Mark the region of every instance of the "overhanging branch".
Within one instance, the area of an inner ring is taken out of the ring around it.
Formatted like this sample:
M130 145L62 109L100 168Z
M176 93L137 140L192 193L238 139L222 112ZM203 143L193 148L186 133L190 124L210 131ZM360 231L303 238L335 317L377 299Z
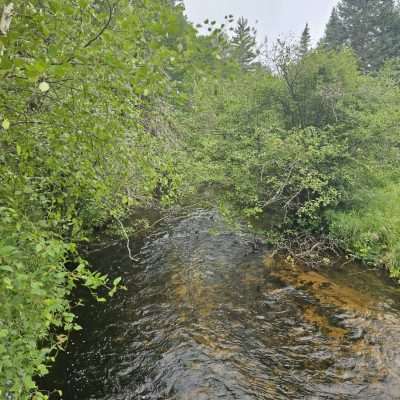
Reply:
M89 47L92 43L99 39L109 26L111 22L113 15L114 8L111 4L109 0L107 0L108 7L109 9L109 13L108 18L105 24L99 32L82 47L86 48Z

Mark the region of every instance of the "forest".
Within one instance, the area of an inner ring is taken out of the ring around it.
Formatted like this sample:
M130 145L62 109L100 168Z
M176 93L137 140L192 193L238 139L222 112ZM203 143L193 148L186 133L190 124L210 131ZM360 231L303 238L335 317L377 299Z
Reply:
M200 27L188 22L182 2L167 0L19 0L0 4L0 399L46 399L48 395L37 390L36 378L46 375L71 331L80 329L70 297L76 287L85 286L99 302L105 302L124 286L120 278L112 279L91 267L82 250L108 230L119 232L122 240L136 230L126 222L139 209L171 210L208 194L203 200L230 218L253 226L276 251L315 266L329 265L331 254L344 254L367 265L385 268L393 279L400 279L400 11L394 0L341 0L332 13L323 38L313 47L308 26L297 40L280 40L267 49L259 47L254 30L243 17L227 15L222 23L207 19Z

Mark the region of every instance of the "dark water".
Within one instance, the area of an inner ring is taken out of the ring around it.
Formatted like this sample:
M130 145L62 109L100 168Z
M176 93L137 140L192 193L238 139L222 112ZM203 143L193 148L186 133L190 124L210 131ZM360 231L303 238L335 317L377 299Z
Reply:
M323 399L400 399L400 291L374 272L349 264L342 267L329 267L321 273L300 268L292 263L272 260L267 249L255 245L251 237L231 231L215 213L199 211L186 219L170 223L150 238L140 251L140 263L136 266L127 258L125 248L116 246L97 253L93 262L100 268L123 276L127 289L105 305L88 304L80 314L80 321L85 329L72 338L67 354L62 355L44 387L63 389L65 400L97 400L170 399L182 400Z

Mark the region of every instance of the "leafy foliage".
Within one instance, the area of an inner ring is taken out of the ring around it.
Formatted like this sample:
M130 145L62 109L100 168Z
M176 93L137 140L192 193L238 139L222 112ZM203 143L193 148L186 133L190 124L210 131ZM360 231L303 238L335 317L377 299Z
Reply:
M279 41L275 49L273 74L266 68L258 66L251 71L232 70L228 78L221 72L213 82L207 81L198 86L193 98L193 107L190 111L190 129L194 134L194 152L198 165L206 165L205 181L220 189L225 209L235 205L234 209L252 220L262 218L268 237L306 232L317 237L330 235L333 241L339 240L343 247L363 258L350 243L349 236L342 237L338 231L335 214L344 215L351 210L360 210L364 207L361 193L371 193L393 181L398 183L399 169L398 122L399 91L397 76L398 61L393 60L384 67L378 77L366 76L359 71L357 59L349 49L338 52L315 49L300 57L298 51L299 45ZM374 261L389 266L394 274L399 270L400 260L394 257L389 265L381 253ZM370 212L378 205L373 202ZM384 217L378 222L384 224Z
M166 0L70 0L35 0L17 3L7 34L0 38L0 396L9 400L46 397L36 391L34 377L43 375L72 330L78 329L69 300L72 289L83 284L97 297L97 288L105 287L111 297L122 282L94 272L81 257L78 246L114 220L118 226L131 209L151 204L167 208L193 194L212 189L216 204L251 221L262 219L266 235L271 239L301 231L313 236L327 235L358 258L388 266L397 278L400 270L398 206L400 93L399 60L394 57L372 76L359 71L357 55L366 69L378 69L383 60L393 55L373 46L365 53L356 40L356 30L341 30L359 11L367 16L369 30L384 9L392 13L389 2L371 2L371 8L360 10L360 2L343 0L328 25L324 48L310 49L307 26L299 43L277 42L271 68L255 62L257 54L254 32L245 19L240 19L231 39L228 26L207 20L208 35L200 35L184 16L181 2ZM388 40L396 34L394 25L383 26L376 40ZM355 50L341 48L344 42L351 44ZM386 5L378 13L378 3ZM348 37L337 37L343 31Z
M170 125L169 103L181 102L179 77L194 46L195 31L184 19L181 8L164 1L119 2L80 0L68 2L50 0L17 3L8 35L0 37L0 184L1 229L0 250L0 308L0 398L27 398L35 386L31 377L46 373L48 362L63 340L63 336L49 335L49 331L68 331L77 327L69 310L68 295L77 283L81 282L91 290L106 285L114 292L118 282L108 283L106 277L90 270L77 254L77 244L87 240L96 229L129 207L149 202L159 190L162 204L172 203L183 188L180 176L183 167L179 165L178 137ZM176 74L174 82L169 74Z

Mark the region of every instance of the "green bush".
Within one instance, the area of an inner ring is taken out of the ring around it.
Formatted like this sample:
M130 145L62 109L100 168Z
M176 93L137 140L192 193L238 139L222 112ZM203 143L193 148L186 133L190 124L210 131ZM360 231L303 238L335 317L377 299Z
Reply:
M189 184L185 186L182 181L185 170L181 141L171 122L174 115L171 104L182 102L178 79L173 81L170 74L182 75L196 35L194 28L186 22L181 8L166 0L109 2L93 0L36 0L28 2L17 2L8 34L0 36L0 397L13 400L29 398L35 391L34 377L45 373L56 350L61 347L71 329L77 329L67 296L79 281L93 291L100 286L107 286L113 295L118 280L108 284L107 278L89 270L85 262L78 257L77 246L90 238L96 229L128 212L130 207L147 205L155 195L162 204L171 204ZM67 271L66 261L72 269Z
M45 225L42 229L23 219L12 209L0 208L0 269L1 273L0 288L0 398L22 398L35 388L32 376L46 374L49 359L57 347L57 343L63 340L64 336L48 336L50 327L64 328L68 331L75 327L67 298L72 285L69 275L64 266L66 253L71 249L61 240L46 232ZM38 348L37 341L47 343L44 347Z

